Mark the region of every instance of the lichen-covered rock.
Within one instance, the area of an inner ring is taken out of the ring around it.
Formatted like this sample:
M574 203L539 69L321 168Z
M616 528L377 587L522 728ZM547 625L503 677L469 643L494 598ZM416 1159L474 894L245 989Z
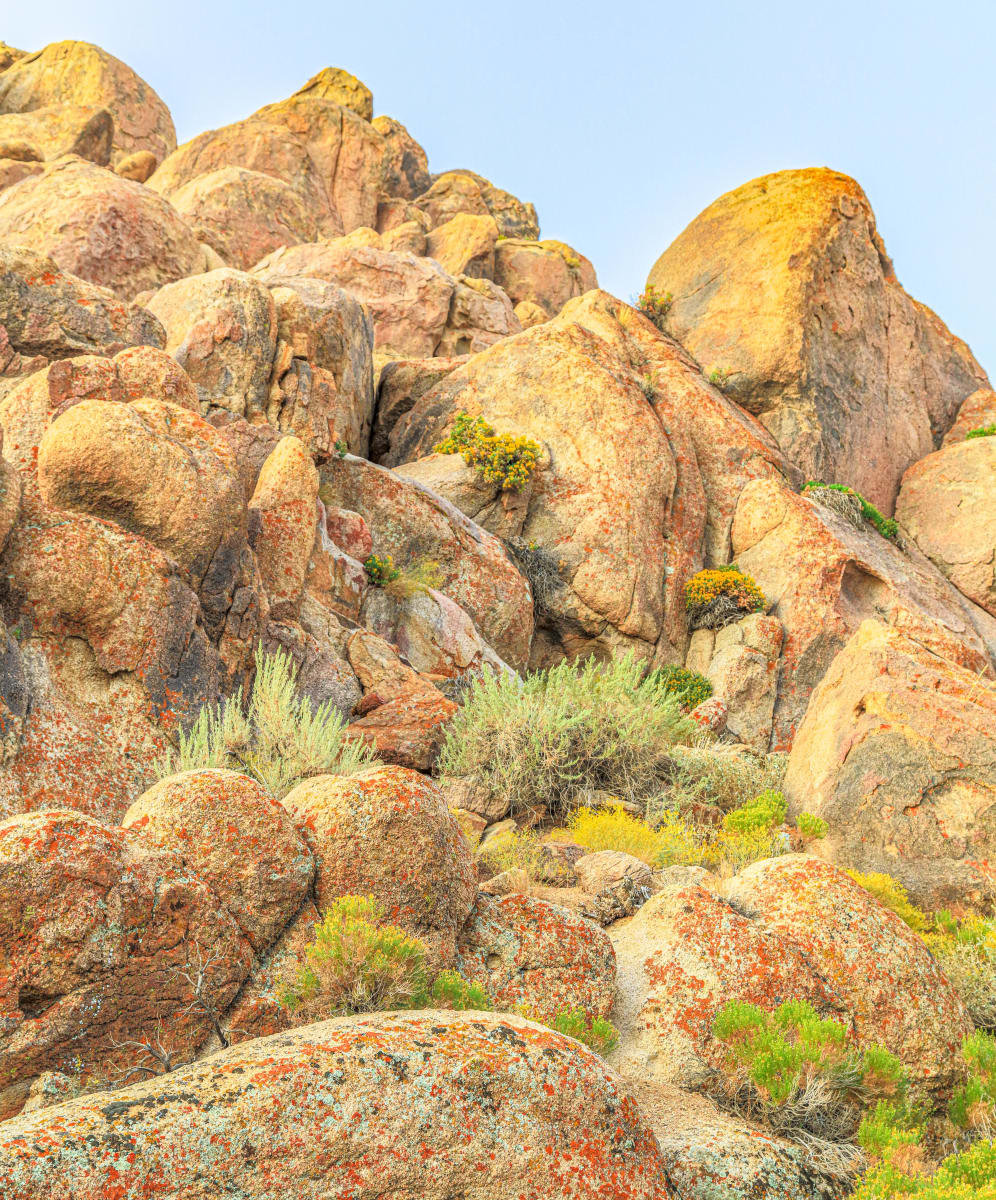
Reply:
M79 158L64 158L49 165L41 174L28 177L0 193L0 238L51 257L59 267L90 282L110 288L128 301L144 291L201 271L205 256L196 238L169 203L148 188Z
M315 538L319 481L312 459L301 441L293 437L282 438L262 466L250 504L250 542L256 554L273 615L292 610L301 597L309 558Z
M144 1055L131 1041L160 1036L170 1043L179 1062L191 1056L209 1034L209 1013L197 1002L184 972L208 961L205 999L222 1009L231 1001L250 968L251 953L233 918L221 908L208 885L173 857L148 845L135 833L110 828L83 814L63 811L26 814L0 823L0 930L6 963L0 986L0 1065L4 1088L0 1109L18 1102L17 1087L47 1069L71 1070L77 1056L89 1072L132 1068Z
M377 400L370 444L370 457L379 463L388 452L390 434L396 424L413 406L420 397L430 390L442 379L466 361L463 357L447 358L434 357L425 359L397 360L385 364L380 374L377 387Z
M948 445L911 466L903 477L895 511L902 530L963 595L996 616L996 505L993 501L996 476L996 437L990 435Z
M987 673L996 647L996 620L955 591L929 561L908 545L905 553L865 521L859 530L838 513L805 496L797 496L775 480L755 480L742 490L732 530L732 550L739 567L755 579L784 628L784 642L779 667L771 750L789 750L813 692L844 645L864 619L883 619L935 652L972 671Z
M0 113L29 113L44 107L88 106L107 110L113 119L113 163L139 151L150 151L159 162L176 147L175 129L167 107L153 89L125 64L97 46L78 41L51 43L39 52L20 55L3 73L0 83Z
M568 300L598 287L595 270L589 261L565 244L553 241L540 242L507 237L495 247L493 278L509 296L515 305L526 302L538 305L548 317L556 316Z
M714 688L713 700L722 700L726 707L725 726L744 743L765 752L770 744L778 682L778 664L784 636L781 624L777 617L761 614L752 614L715 632L712 639L712 656L704 671Z
M885 512L890 512L904 470L935 448L935 440L951 426L962 400L989 381L967 348L931 311L908 296L898 282L879 235L868 199L854 180L827 168L784 171L756 179L721 197L697 217L655 263L647 282L672 298L666 327L708 371L726 371L725 390L771 429L783 451L811 478L851 485Z
M499 897L479 895L457 942L459 972L482 986L498 1010L522 1011L547 1023L564 1010L582 1010L589 1020L609 1015L615 997L615 955L609 938L599 927L558 905L516 892Z
M996 803L996 689L991 680L944 659L916 640L876 621L865 621L840 652L814 692L792 750L784 786L792 814L807 810L828 820L828 839L815 844L818 853L849 867L893 875L928 909L971 904L992 906L996 899L996 837L992 817Z
M5 1125L0 1136L0 1168L11 1200L34 1200L40 1188L51 1200L98 1200L111 1178L119 1200L141 1200L161 1185L177 1196L237 1190L259 1198L294 1194L302 1200L319 1200L330 1195L389 1195L399 1200L445 1200L456 1195L492 1200L601 1200L668 1200L679 1195L666 1180L657 1146L626 1090L596 1055L574 1041L515 1016L428 1011L339 1019L239 1046L169 1076L107 1095L82 1098L52 1114L44 1111Z
M363 702L360 707L362 714L347 727L346 736L362 741L384 762L427 773L434 766L445 734L445 728L457 711L457 705L434 687L419 681L418 685L406 689L390 700L368 709Z
M141 834L144 839L179 860L186 868L207 882L257 953L266 949L304 902L315 872L312 856L286 811L257 781L227 769L189 770L161 780L130 805L121 826Z
M435 960L448 965L454 957L456 936L472 907L476 886L473 856L461 829L447 809L443 795L431 781L413 771L397 766L374 767L349 777L325 775L304 781L283 798L282 804L308 839L316 860L315 897L322 912L338 897L347 894L371 894L382 904L391 919L428 944Z

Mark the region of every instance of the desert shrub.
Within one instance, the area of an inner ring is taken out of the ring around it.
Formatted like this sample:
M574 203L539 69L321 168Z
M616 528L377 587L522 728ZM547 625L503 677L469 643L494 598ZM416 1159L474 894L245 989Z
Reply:
M665 319L673 303L673 298L671 292L661 292L653 285L648 284L644 292L640 294L637 303L638 310L646 317L661 331L666 331L666 323Z
M721 875L736 874L752 863L781 855L789 852L791 845L788 835L770 827L762 827L739 832L735 831L720 830L711 838L704 841L701 847L701 864Z
M910 1166L900 1160L904 1150L911 1148L900 1142L883 1162L876 1164L860 1182L853 1194L853 1200L898 1200L909 1197L913 1200L996 1200L996 1145L991 1141L979 1141L964 1152L951 1155L941 1161L935 1172L927 1174L918 1168L923 1155L914 1156L914 1165ZM915 1143L911 1149L919 1149Z
M380 556L372 553L363 562L364 569L371 584L375 587L383 588L399 579L401 572L395 565L391 555Z
M971 430L966 433L966 440L975 439L985 437L996 436L996 424L977 427Z
M828 832L828 823L823 819L807 812L801 812L796 820L796 826L804 838L814 840L825 838Z
M449 723L439 760L440 774L454 776L473 774L494 794L509 799L513 812L544 807L554 815L564 815L600 790L633 801L658 793L670 768L670 750L676 743L693 739L698 728L681 710L677 701L653 681L643 680L643 667L630 654L601 666L591 658L582 664L563 663L520 679L503 674L488 673L471 683L463 705Z
M665 693L676 696L684 710L689 711L712 696L713 692L713 685L704 675L681 666L669 665L651 671L649 678L661 685Z
M767 600L753 578L739 570L735 563L725 567L702 570L688 579L685 584L685 602L691 628L717 628L740 619L747 614L765 611Z
M964 1039L961 1052L967 1071L967 1078L953 1091L948 1108L949 1121L963 1134L972 1138L996 1136L996 1039L984 1031L978 1030Z
M780 789L787 766L787 756L754 752L741 747L699 744L691 746L676 746L671 753L672 768L667 791L648 806L648 818L652 819L662 807L681 811L697 804L708 804L726 812L743 806L765 791Z
M781 792L769 789L764 791L746 804L726 814L723 819L723 827L727 832L740 833L749 833L757 831L769 831L784 822L787 814L787 804Z
M904 887L889 875L882 873L863 873L848 869L847 874L857 883L868 891L884 906L892 910L914 931L922 934L927 930L929 923L927 915L913 905Z
M409 599L419 593L440 589L443 581L442 573L438 561L423 557L407 568L395 569L394 575L382 585L387 592L398 599Z
M549 1022L542 1022L558 1032L582 1042L601 1056L605 1056L613 1050L618 1043L619 1037L617 1029L609 1020L599 1017L590 1020L582 1010L565 1009L560 1011Z
M519 536L507 540L505 544L520 569L529 581L533 595L534 606L537 617L549 614L552 601L555 595L564 590L565 582L561 574L561 562L554 555L534 541L527 541Z
M764 1123L783 1136L823 1153L845 1173L857 1169L862 1155L853 1142L860 1125L862 1108L884 1098L904 1105L908 1081L900 1060L879 1046L859 1048L845 1024L822 1017L804 1001L787 1001L769 1013L754 1005L731 1001L715 1015L712 1034L724 1046L725 1064L712 1086L718 1100L753 1121Z
M437 975L430 992L428 1007L434 1008L460 1010L489 1011L494 1007L484 989L477 983L465 980L458 972L451 970L444 970Z
M839 484L828 484L821 481L810 480L806 482L802 492L820 489L837 492L847 495L853 496L859 505L863 516L882 536L890 540L895 540L898 533L898 525L894 519L885 517L878 509L857 492L848 486Z
M343 738L344 720L330 701L314 706L309 698L296 692L296 668L286 651L267 656L260 647L256 653L256 671L247 706L243 704L242 689L221 704L203 706L188 733L179 731L177 750L168 750L155 765L159 779L181 771L206 768L229 768L256 779L279 799L304 778L325 773L349 775L379 763L363 742Z
M456 415L448 437L433 447L435 453L451 454L460 453L467 464L474 467L485 481L498 484L504 489L521 490L529 480L536 466L540 451L538 443L522 436L514 437L509 434L499 434L480 416L472 417L464 411Z
M996 1032L996 924L976 916L960 922L944 911L934 914L934 928L923 936L941 969L963 1000L976 1026L981 1029Z
M651 865L657 865L670 844L667 831L654 828L641 818L628 812L619 804L606 808L594 809L584 806L577 809L568 816L567 826L573 842L591 851L611 850L629 853Z
M570 876L570 870L564 862L546 849L540 836L532 829L516 828L490 839L480 853L481 861L495 874L514 869L524 870L530 882L539 882L554 886L566 882Z
M370 896L347 895L336 900L315 927L315 940L306 948L305 961L292 978L284 981L279 997L281 1004L293 1013L312 1021L338 1015L406 1008L426 1007L430 996L425 944L384 920L384 909Z

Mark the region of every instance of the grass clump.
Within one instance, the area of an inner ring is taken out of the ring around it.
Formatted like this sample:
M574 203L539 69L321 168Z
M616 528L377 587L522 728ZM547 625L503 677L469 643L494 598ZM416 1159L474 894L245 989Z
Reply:
M654 285L648 284L643 293L638 297L637 306L640 312L646 317L662 332L666 332L666 318L673 304L673 298L672 293L659 291Z
M681 666L667 665L651 672L651 677L662 686L665 693L676 696L684 710L689 711L712 696L713 692L713 685L704 675Z
M620 1041L618 1031L609 1020L599 1017L590 1020L581 1009L563 1009L554 1015L550 1022L543 1022L556 1031L582 1042L602 1057L610 1053Z
M508 798L513 812L541 809L562 817L600 790L630 800L642 800L659 792L670 767L670 750L678 743L692 741L698 728L656 680L643 679L643 666L630 654L603 665L591 658L580 665L564 662L548 670L528 674L524 680L491 672L473 681L459 710L448 725L439 760L440 774L452 776L475 774L493 795Z
M256 672L248 702L244 705L241 687L229 700L202 708L187 734L180 730L177 750L168 750L154 766L159 779L182 771L209 768L227 768L254 778L279 799L305 778L326 773L350 775L380 763L361 741L344 738L344 719L329 700L315 707L308 697L298 695L296 688L297 670L289 654L281 650L270 656L259 647L256 653Z
M752 577L740 571L735 563L724 567L699 571L685 582L685 603L691 628L718 628L737 620L748 614L765 611L767 604L765 596Z
M481 861L495 874L516 869L524 871L530 882L556 886L567 883L571 875L570 868L544 845L543 840L534 830L517 827L501 835L490 839L480 853Z
M666 807L681 811L704 804L726 812L742 807L764 792L780 790L787 766L787 757L783 755L758 753L734 746L695 745L675 747L672 753L672 770L667 793L654 802L647 814L653 819L656 808Z
M996 423L990 425L977 427L971 430L966 433L966 440L970 440L985 437L996 436Z
M858 502L863 516L884 538L895 541L898 535L898 523L892 518L887 518L873 505L851 487L839 484L830 484L819 481L812 480L806 482L802 492L821 489L840 493L851 496Z
M396 569L392 578L382 585L387 592L398 599L407 600L418 594L441 589L443 581L442 572L438 561L428 558L423 558L416 561L411 567Z
M934 914L934 928L923 936L943 972L962 998L976 1026L981 1029L996 1033L996 923L976 916L959 922L945 910Z
M460 453L466 464L474 467L485 481L498 484L504 489L520 491L528 482L537 463L540 451L538 443L522 436L517 437L507 434L498 435L482 416L472 417L467 412L458 412L448 437L433 447L435 453L450 454Z
M912 904L903 885L889 875L882 873L863 873L848 869L847 874L857 883L871 893L882 905L896 913L915 932L922 934L927 931L929 924L928 916Z
M823 819L807 812L801 812L796 821L796 826L804 838L808 840L817 840L825 838L829 830L827 822Z

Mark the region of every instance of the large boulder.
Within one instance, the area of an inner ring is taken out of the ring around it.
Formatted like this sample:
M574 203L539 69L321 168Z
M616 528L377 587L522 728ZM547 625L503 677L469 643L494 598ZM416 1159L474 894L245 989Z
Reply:
M755 480L742 491L732 529L732 552L739 566L755 579L785 629L770 749L788 751L814 691L839 651L864 619L884 619L939 654L975 672L987 672L996 649L996 621L957 592L913 546L905 551L858 518L857 525L810 494L798 496L774 480Z
M609 1015L615 998L615 955L609 938L601 928L557 904L519 893L496 897L480 893L457 942L459 972L482 986L498 1010L520 1012L548 1023L565 1011L582 1011L589 1021Z
M15 1107L28 1082L46 1068L72 1071L77 1058L86 1075L99 1070L111 1076L139 1064L145 1055L135 1044L144 1038L171 1046L176 1061L188 1060L210 1034L209 1006L227 1007L248 972L252 955L233 918L222 908L208 885L171 855L153 848L135 833L111 828L83 814L63 811L26 814L0 823L0 928L6 963L0 986L2 1090L0 1109ZM202 1006L186 976L200 965L208 963Z
M996 425L996 392L987 387L978 389L966 398L959 408L957 418L944 438L943 446L966 440L968 432L979 428Z
M309 558L315 540L319 483L318 475L310 455L302 442L294 437L286 437L279 442L264 463L249 504L251 545L254 549L274 617L294 610L302 595Z
M495 247L493 277L516 305L525 302L537 304L548 317L556 316L568 300L596 288L598 284L594 269L589 261L564 243L549 240L540 242L507 237Z
M315 898L321 912L338 897L347 894L371 894L382 904L390 919L427 943L434 961L448 966L454 959L456 938L474 903L476 870L471 849L437 785L414 771L395 766L379 766L348 777L326 775L303 781L281 801L309 842L316 859Z
M10 1200L34 1200L40 1189L52 1200L94 1200L105 1195L109 1177L122 1198L145 1195L151 1179L177 1197L240 1191L260 1198L289 1195L312 1200L335 1194L414 1200L446 1200L457 1195L494 1200L547 1200L555 1195L585 1200L611 1196L637 1200L664 1200L679 1195L665 1179L659 1151L628 1093L597 1056L569 1038L509 1015L431 1012L385 1014L335 1020L241 1045L167 1077L19 1118L0 1132L0 1168Z
M467 361L462 356L454 358L433 357L421 359L391 361L385 364L378 379L376 404L370 443L370 458L379 463L389 451L389 435L402 416L412 408L417 400L436 385L444 377Z
M905 473L896 505L896 516L903 531L961 593L996 617L996 436L984 436L949 445L912 465Z
M373 97L369 89L357 78L343 69L327 67L317 73L293 94L297 96L307 95L331 101L350 110L367 121L371 121L373 114Z
M114 126L110 113L104 108L69 106L49 106L24 114L0 114L0 159L9 161L14 154L21 161L33 160L40 162L72 153L106 168L110 161Z
M380 115L372 119L372 126L383 136L385 147L385 155L383 173L383 187L386 195L410 201L429 188L431 181L428 169L426 152L399 121L384 115Z
M790 756L785 788L792 812L809 811L825 818L829 827L827 839L816 844L819 853L863 871L887 872L899 879L916 901L931 909L968 903L992 906L996 898L996 823L996 690L991 679L953 663L901 631L874 621L865 621L838 654L811 699Z
M175 130L167 107L153 89L125 64L97 46L77 41L51 43L40 51L19 56L3 73L0 79L0 113L30 113L49 106L60 108L81 106L107 110L113 120L112 160L114 164L136 152L149 151L159 162L176 148Z
M61 268L90 282L111 288L118 295L129 300L146 291L203 270L205 254L193 233L168 202L146 187L78 158L70 157L49 164L41 174L30 176L0 193L0 238L50 256Z
M497 225L489 215L459 214L432 231L426 239L426 254L438 262L446 272L454 276L463 274L475 277L494 278L495 250L499 235ZM509 289L505 286L505 291L511 296Z
M707 370L726 373L725 389L771 429L783 451L810 477L850 485L889 513L906 467L933 450L953 421L963 400L988 380L968 349L930 310L910 298L899 284L878 233L870 204L858 184L843 174L822 168L785 171L759 178L721 197L699 215L658 259L647 280L662 295L672 296L665 326Z
M306 900L314 872L313 857L284 808L256 781L228 769L190 770L161 780L135 800L124 816L121 826L141 834L145 841L174 856L184 867L207 882L257 953L266 950Z
M540 232L535 207L530 203L524 203L511 194L495 186L481 176L467 170L455 170L435 176L430 187L417 197L414 204L428 215L432 229L460 214L489 215L494 219L503 238L522 238L535 240Z

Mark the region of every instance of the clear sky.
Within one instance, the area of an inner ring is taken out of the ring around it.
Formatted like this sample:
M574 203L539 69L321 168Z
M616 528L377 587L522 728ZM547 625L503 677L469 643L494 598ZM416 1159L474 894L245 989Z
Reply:
M376 112L396 116L427 149L431 170L467 166L538 206L543 235L567 241L593 260L603 287L628 299L639 291L655 258L693 217L716 196L758 175L788 167L826 165L853 175L866 188L901 282L968 341L985 367L996 373L992 296L996 270L996 92L993 81L996 11L994 0L865 0L815 4L803 0L595 3L585 0L489 5L310 0L167 0L163 4L104 0L39 0L5 6L0 37L25 50L68 37L96 42L136 69L170 105L181 141L289 94L323 65L346 67L372 88Z

